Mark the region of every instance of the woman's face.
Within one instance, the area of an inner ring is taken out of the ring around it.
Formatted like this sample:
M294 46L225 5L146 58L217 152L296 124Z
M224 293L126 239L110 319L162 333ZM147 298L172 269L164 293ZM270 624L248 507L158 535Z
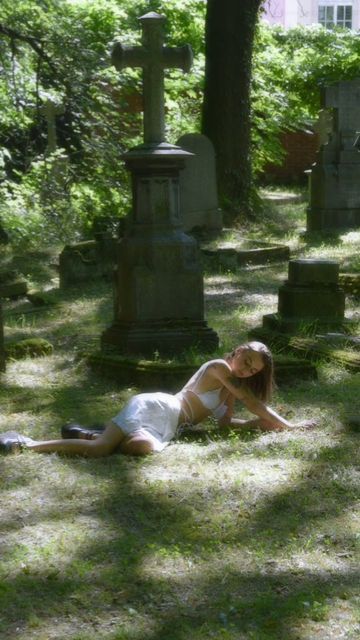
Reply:
M250 349L244 348L245 349L240 349L232 359L230 364L233 374L237 377L241 378L245 378L250 377L258 372L263 369L264 365L263 359L261 353L254 351Z

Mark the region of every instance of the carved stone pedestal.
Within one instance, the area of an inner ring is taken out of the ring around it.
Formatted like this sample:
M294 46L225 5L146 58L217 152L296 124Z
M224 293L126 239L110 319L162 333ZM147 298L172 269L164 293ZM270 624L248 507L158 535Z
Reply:
M102 334L102 349L106 351L110 349L122 353L152 355L156 352L173 355L191 347L211 351L218 346L218 335L204 322L204 306L203 279L197 242L182 231L179 198L179 172L188 153L179 148L162 143L157 145L143 145L128 152L124 157L128 170L132 173L133 196L133 211L128 231L119 243L117 267L115 275L114 324Z
M347 325L344 317L345 307L345 294L338 283L339 265L336 261L316 259L299 259L289 261L288 280L279 288L278 307L278 313L263 316L263 324L264 328L287 333L313 333L319 330L332 331Z

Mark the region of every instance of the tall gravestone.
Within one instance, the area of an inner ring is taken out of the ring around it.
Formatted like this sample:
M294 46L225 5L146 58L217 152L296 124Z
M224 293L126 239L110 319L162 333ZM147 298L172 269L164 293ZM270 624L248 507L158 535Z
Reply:
M307 231L322 231L346 228L353 228L360 225L360 154L355 144L356 135L360 128L360 78L349 81L343 81L325 89L322 96L322 107L332 111L332 129L327 143L322 145L318 153L317 160L310 171L310 200L307 217Z
M217 182L216 177L215 154L214 148L211 142L206 136L196 133L189 133L180 137L177 143L180 147L193 154L186 158L185 167L180 176L181 214L185 231L199 231L211 234L221 231L222 227L222 212L218 205Z
M132 149L122 156L131 175L133 205L129 225L125 235L120 241L115 275L114 322L102 335L102 349L122 353L152 355L156 352L174 354L190 347L212 350L218 343L217 334L207 326L204 317L203 279L196 240L184 233L180 213L179 186L179 174L189 153L178 147L165 142L164 73L165 68L179 68L188 72L193 61L190 46L170 48L163 45L163 15L152 12L141 17L142 46L125 46L117 41L112 52L113 65L120 70L126 67L141 67L143 71L144 121L144 144Z

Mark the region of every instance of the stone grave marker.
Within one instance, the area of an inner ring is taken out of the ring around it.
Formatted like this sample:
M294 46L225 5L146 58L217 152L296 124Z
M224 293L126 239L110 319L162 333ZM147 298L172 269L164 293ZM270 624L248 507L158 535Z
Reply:
M328 124L332 121L332 130L329 135L329 141L320 147L316 162L309 173L309 183L310 199L307 217L307 231L330 231L336 229L356 227L360 225L360 153L355 143L357 134L360 129L360 78L349 81L343 81L325 89L322 96L322 107L333 112L327 119Z
M164 74L165 68L179 68L188 72L192 62L192 54L189 45L171 48L164 45L163 25L165 17L152 11L139 19L142 27L142 45L133 47L115 43L112 53L112 62L118 70L128 67L141 67L143 71L144 121L144 143L124 154L123 158L132 178L133 207L124 237L120 240L114 286L114 322L102 335L102 350L135 355L176 354L192 346L210 351L218 345L218 336L204 321L204 309L203 277L196 240L184 233L181 222L179 192L179 173L190 153L165 141Z
M84 241L79 243L66 245L59 256L59 270L60 288L65 289L86 282L90 282L95 278L110 278L116 263L117 238L110 236L102 239Z
M218 205L217 184L214 147L209 139L201 134L194 133L181 136L177 142L177 145L194 155L187 158L185 162L185 169L181 171L179 180L181 211L183 226L185 231L199 231L205 235L219 232L222 228L222 212Z
M315 330L325 330L332 331L338 329L347 323L344 317L345 307L345 293L338 283L339 273L339 265L337 261L316 259L296 259L289 261L288 270L288 280L279 288L278 299L278 313L265 315L263 319L263 326L270 329L275 329L285 333L310 332L314 333Z
M263 315L263 325L250 331L249 336L263 341L275 348L286 349L292 353L300 354L310 361L322 358L337 362L354 372L360 370L359 340L357 336L351 336L350 332L354 326L352 322L345 318L345 293L339 284L339 265L336 261L316 259L299 259L289 261L288 280L279 288L278 313Z

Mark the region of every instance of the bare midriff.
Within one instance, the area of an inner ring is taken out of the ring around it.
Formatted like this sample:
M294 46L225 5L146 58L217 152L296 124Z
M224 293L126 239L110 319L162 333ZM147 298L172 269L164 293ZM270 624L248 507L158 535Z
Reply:
M181 405L181 411L179 417L179 424L189 423L193 424L197 424L201 422L206 418L212 414L212 411L205 407L195 393L190 390L185 390L183 393L183 397ZM227 398L229 394L228 390L224 388L221 394L221 401L223 401Z

